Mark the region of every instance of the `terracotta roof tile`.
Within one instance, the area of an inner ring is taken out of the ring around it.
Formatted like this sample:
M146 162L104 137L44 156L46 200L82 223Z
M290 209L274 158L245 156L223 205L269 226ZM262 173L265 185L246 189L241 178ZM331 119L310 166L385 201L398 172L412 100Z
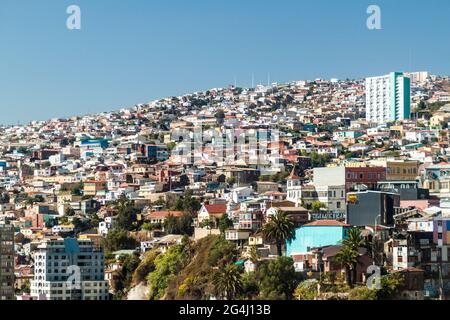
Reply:
M305 225L306 226L336 226L349 227L350 225L334 220L318 220Z
M205 205L205 207L209 214L215 214L215 213L219 214L226 213L226 210L227 208L225 204L212 204L214 205L207 204L209 205Z
M183 212L181 211L154 211L156 212L152 212L146 216L148 217L146 218L166 218L170 216L179 217L183 216Z

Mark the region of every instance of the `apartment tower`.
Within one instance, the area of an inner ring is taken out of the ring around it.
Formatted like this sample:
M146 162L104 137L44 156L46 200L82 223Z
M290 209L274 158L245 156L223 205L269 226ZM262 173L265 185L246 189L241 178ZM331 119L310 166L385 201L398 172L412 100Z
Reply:
M366 78L366 118L368 122L380 124L408 119L410 118L411 109L411 79L400 72L393 72L388 75L377 77Z

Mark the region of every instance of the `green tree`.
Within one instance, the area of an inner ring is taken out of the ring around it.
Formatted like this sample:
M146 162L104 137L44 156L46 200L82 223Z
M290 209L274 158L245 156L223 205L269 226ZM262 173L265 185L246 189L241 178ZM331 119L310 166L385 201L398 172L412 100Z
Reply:
M363 286L364 287L359 287L351 289L349 293L348 299L351 300L355 301L360 300L377 300L377 290L373 290Z
M405 279L403 274L399 273L392 274L386 275L381 278L381 289L377 291L377 298L380 300L391 300L396 298L399 292L405 283Z
M335 258L337 262L341 263L342 267L345 269L346 279L347 284L351 287L353 287L354 280L352 275L353 271L357 264L359 255L358 251L353 249L352 247L344 245L338 253Z
M183 268L187 262L187 258L185 254L184 249L182 245L177 245L169 248L166 253L158 256L155 260L155 270L149 274L147 278L147 282L149 286L150 291L149 296L150 300L155 300L160 299L163 297L170 280L174 278Z
M22 284L19 290L16 290L18 294L24 293L25 294L30 294L31 290L31 285L30 280L26 279Z
M154 271L156 267L155 265L155 261L159 254L160 254L159 251L154 249L145 253L143 258L142 260L134 271L132 279L132 283L134 284L138 284L145 281L146 283L148 274L149 274Z
M193 234L193 230L192 223L193 220L190 214L185 213L183 216L179 217L175 217L172 215L168 216L163 225L164 229L168 234L189 235L189 236Z
M260 294L260 298L266 300L291 300L293 296L294 290L298 287L299 279L295 271L294 262L291 257L278 257L278 258L269 262L265 261L260 263L256 271L256 276L259 282Z
M242 277L242 292L240 296L241 299L246 300L257 300L259 296L259 286L255 271L250 273L245 273Z
M131 249L136 249L137 243L135 239L129 236L127 231L123 230L113 230L115 229L109 231L106 237L102 239L102 243L104 247L106 252L112 252L120 250Z
M65 216L70 216L68 217L75 216L76 212L75 211L72 207L67 207L65 211Z
M322 202L318 201L314 201L311 206L311 208L312 212L317 213L319 213L324 206L325 206Z
M179 234L183 235L192 236L194 232L193 223L193 219L191 214L187 213L184 214L184 215L179 218L178 219L178 224Z
M327 154L322 154L324 155L319 154L316 152L312 152L310 155L312 167L314 168L321 167L325 167L328 162L329 164L331 157Z
M117 295L120 297L124 296L131 286L133 274L136 269L140 264L140 260L138 254L131 254L121 258L122 263L122 267L119 269L114 278L113 284L113 288Z
M60 225L67 225L69 222L69 220L67 216L63 216L63 217L58 218L58 221Z
M215 267L223 268L227 265L237 261L238 257L238 251L236 245L226 240L222 236L213 243L208 253L208 262L210 266Z
M130 231L135 228L134 222L135 224L137 217L136 210L132 201L131 201L123 194L119 199L116 204L116 208L118 212L116 219L115 228Z
M234 177L228 177L230 178L226 179L226 183L231 186L233 186L236 182L236 178Z
M175 148L177 144L176 142L171 142L167 144L167 148L169 152L172 152Z
M308 280L301 282L296 289L294 293L294 296L296 300L315 300L315 299L318 295L318 286L319 282L316 280Z
M342 241L343 245L348 247L350 248L354 251L358 253L360 248L366 247L367 249L368 245L365 239L361 234L361 231L357 228L352 228L348 231L348 235L347 238ZM357 269L356 271L357 263L355 263L355 264L352 268L352 277L353 281L355 281L357 274L356 275Z
M420 101L420 103L418 105L417 109L420 111L425 110L427 107L426 103L424 101Z
M74 184L71 189L71 194L77 196L81 196L82 194L83 187L83 183L81 182Z
M45 202L45 200L43 196L41 195L37 195L33 197L27 197L26 202L28 204L32 205L36 203L41 203Z
M178 211L182 211L186 214L192 216L196 214L200 209L201 208L201 204L197 199L193 197L193 191L189 189L184 192L184 193L182 198L177 199L176 203L171 207L171 210Z
M270 217L268 222L264 225L262 230L264 238L268 241L275 243L277 248L277 252L279 256L282 256L282 248L284 243L288 242L292 242L296 238L295 226L293 222L287 213L282 211L278 211L276 215Z
M169 215L165 220L163 224L164 230L169 234L174 234L178 233L178 224L177 220L178 220L175 216L171 215Z
M224 111L222 110L218 110L215 115L216 120L219 125L222 125L224 123L225 115Z
M152 223L146 222L142 225L142 229L148 231L158 230L162 229L162 224L160 223Z
M221 269L220 269L213 273L212 278L212 282L214 287L214 291L217 296L223 299L229 300L233 300L238 295L242 293L243 289L243 285L241 275L241 271L239 267L235 265L228 265Z
M254 245L250 247L249 256L249 258L251 262L256 264L260 259L260 254L256 246L255 247Z
M233 221L230 219L229 218L227 214L225 214L219 219L218 223L218 227L222 235L223 234L224 234L226 230L233 226Z
M0 203L5 204L5 203L9 203L10 199L10 197L8 193L4 192L2 194L1 192L0 199Z
M76 232L82 232L90 229L91 227L91 222L89 219L85 218L74 217L72 220L72 225L73 223Z

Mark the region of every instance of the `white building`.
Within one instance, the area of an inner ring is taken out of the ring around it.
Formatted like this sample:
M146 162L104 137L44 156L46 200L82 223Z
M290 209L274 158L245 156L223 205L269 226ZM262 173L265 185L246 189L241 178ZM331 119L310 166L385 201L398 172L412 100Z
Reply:
M412 267L414 267L414 254L412 249L405 245L401 245L393 247L393 269L395 270L399 270L406 269Z
M57 154L49 157L49 161L51 165L58 165L62 164L65 160L66 159L64 155L62 154Z
M225 199L228 201L231 201L235 203L240 203L248 199L254 192L252 188L250 187L238 187L233 189L232 188L231 192L225 195Z
M379 123L393 122L410 118L411 92L411 80L400 72L393 72L388 75L377 77L366 78L366 116L368 122Z
M295 173L295 167L287 179L287 196L286 200L289 201L299 204L301 202L302 192L302 187L301 180Z
M325 210L330 212L346 214L346 198L345 183L334 185L335 181L330 176L329 184L323 185L315 182L311 184L302 185L299 177L295 176L294 171L287 179L287 200L293 202L298 206L309 207L315 202L318 201L323 204Z
M105 220L99 223L98 232L100 234L104 236L106 236L111 228L113 228L114 224L114 217L106 217Z
M407 74L405 74L411 78L411 82L415 84L415 83L419 83L426 82L430 77L430 76L429 72L425 71L420 71L422 72L414 72Z
M425 217L423 218L416 218L408 219L408 231L413 232L432 232L434 231L434 227L433 222L434 224L433 218Z
M37 296L45 295L46 299L51 300L109 300L109 294L108 282L104 280L104 255L102 249L94 246L92 240L80 240L68 238L64 239L52 240L48 239L39 244L37 248L33 253L35 264L35 269L34 278L31 282L31 296Z

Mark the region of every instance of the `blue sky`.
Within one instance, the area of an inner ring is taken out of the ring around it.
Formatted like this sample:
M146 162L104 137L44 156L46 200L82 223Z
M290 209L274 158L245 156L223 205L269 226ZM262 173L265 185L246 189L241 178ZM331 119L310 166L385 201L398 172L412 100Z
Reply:
M396 70L427 70L437 74L450 74L450 1L446 0L341 0L281 0L277 1L235 0L38 0L0 0L0 123L7 124L25 123L29 121L119 109L159 98L233 84L235 77L239 86L250 86L253 72L256 83L266 83L269 72L272 81L282 82L291 80L320 78L357 78L382 74ZM72 32L66 28L66 8L72 4L80 5L82 13L82 30ZM366 27L366 10L369 4L378 4L382 11L382 30L369 31Z

